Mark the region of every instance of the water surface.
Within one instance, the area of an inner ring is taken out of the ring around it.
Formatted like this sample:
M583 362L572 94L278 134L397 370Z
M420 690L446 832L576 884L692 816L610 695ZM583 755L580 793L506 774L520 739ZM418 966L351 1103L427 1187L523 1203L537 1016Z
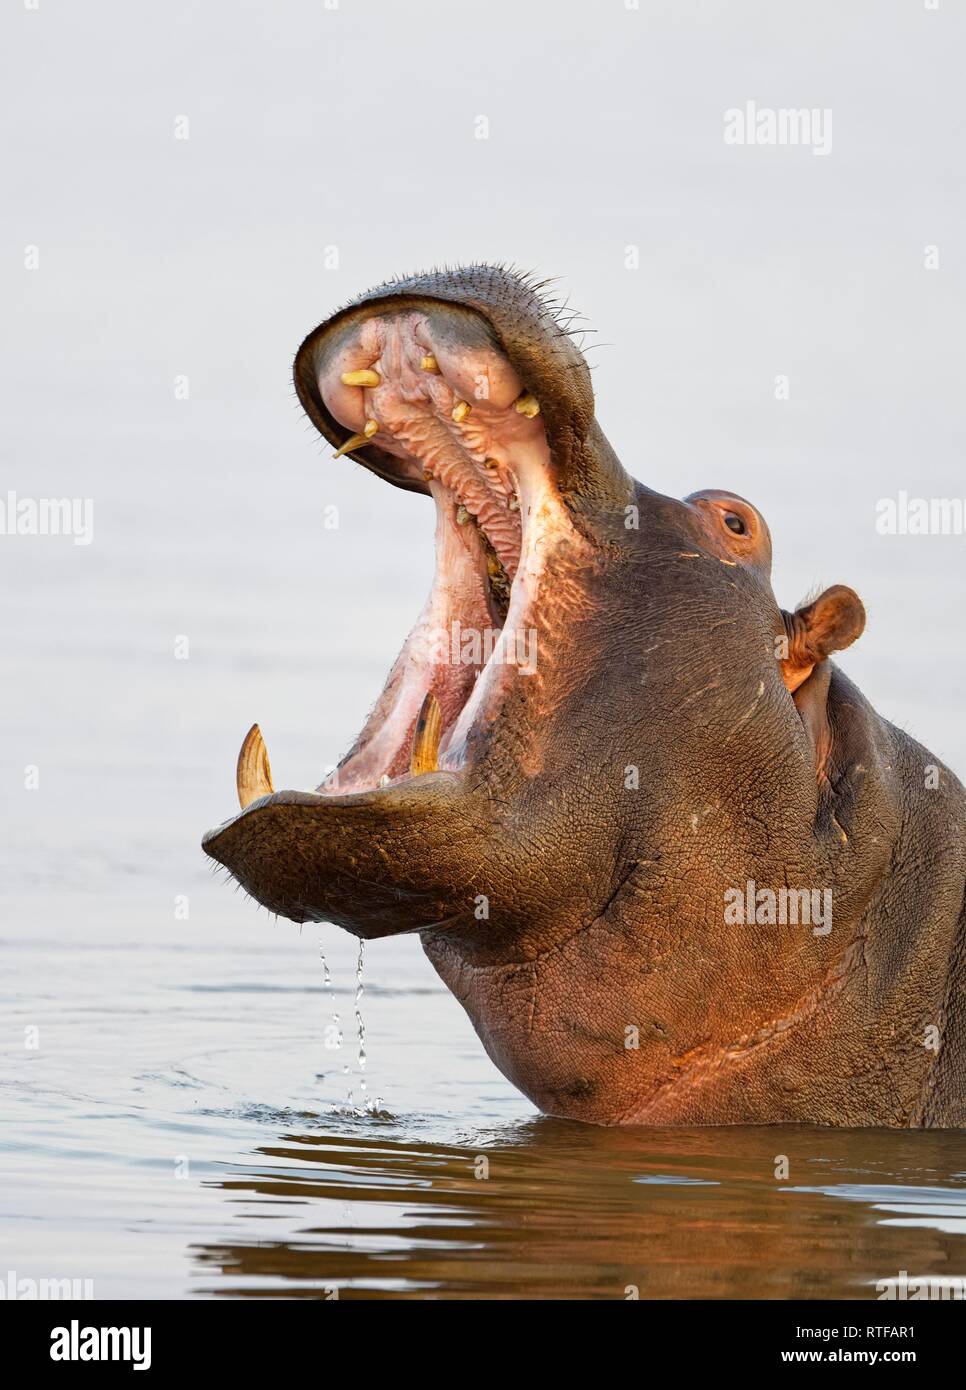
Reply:
M876 1282L887 1277L966 1275L966 1163L960 1134L811 1129L607 1130L541 1117L493 1070L455 1001L443 989L411 940L371 944L364 970L365 1064L360 1066L355 945L332 928L272 927L262 914L215 941L193 938L189 925L160 931L142 922L140 939L117 940L137 925L134 911L81 941L55 927L3 947L4 1015L15 1037L39 1025L39 1047L14 1054L2 1084L0 1263L22 1277L93 1278L95 1296L332 1296L466 1298L873 1297ZM333 986L326 990L318 953L320 937L329 957Z

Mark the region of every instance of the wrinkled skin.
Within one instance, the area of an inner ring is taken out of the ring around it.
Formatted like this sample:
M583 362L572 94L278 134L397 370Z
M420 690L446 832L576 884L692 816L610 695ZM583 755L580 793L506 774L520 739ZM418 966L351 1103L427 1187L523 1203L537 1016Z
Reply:
M399 729L411 738L421 677L439 693L444 729L437 770L409 777L402 742L376 783L379 709L343 764L347 786L263 795L205 839L205 847L261 904L296 921L329 920L364 938L416 931L435 969L464 1006L492 1060L544 1112L596 1123L953 1126L966 1124L966 1009L964 1005L966 800L961 784L922 747L880 717L828 657L858 636L865 618L855 593L839 585L794 615L781 611L770 586L771 543L764 521L746 501L715 491L679 501L650 490L627 475L595 422L589 372L570 338L527 282L497 268L473 267L384 285L340 312L306 339L295 363L299 397L320 432L337 447L372 414L391 423L349 454L390 482L453 501L400 441L411 355L430 343L442 368L431 389L464 395L459 371L484 359L497 390L493 429L518 485L525 540L506 626L535 630L540 660L530 676L508 667L467 681L479 693L458 728L463 679L413 666L386 687ZM750 882L768 888L830 891L832 929L727 920L727 893ZM484 468L443 398L439 416L467 473ZM341 387L340 373L377 353L378 391ZM509 404L521 385L540 402L531 420ZM471 566L453 592L476 594ZM386 381L395 370L402 385L394 398ZM469 418L487 424L485 401Z

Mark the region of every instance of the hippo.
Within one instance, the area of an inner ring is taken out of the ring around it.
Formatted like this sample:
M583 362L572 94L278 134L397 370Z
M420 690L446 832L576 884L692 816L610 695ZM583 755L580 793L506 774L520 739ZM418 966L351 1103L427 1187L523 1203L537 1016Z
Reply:
M202 845L260 905L295 922L329 921L364 939L415 932L436 972L463 1005L494 1065L545 1114L601 1125L772 1125L951 1127L966 1125L966 793L954 775L910 736L881 717L831 658L861 635L866 613L855 590L838 583L790 612L779 607L770 582L772 539L762 514L744 498L713 488L678 501L632 479L596 423L591 378L568 315L533 278L502 266L476 265L394 279L349 302L306 337L293 364L297 394L309 418L334 449L395 486L428 494L437 508L433 589L353 747L316 791L276 790L258 725L245 737L236 772L241 812L207 834Z

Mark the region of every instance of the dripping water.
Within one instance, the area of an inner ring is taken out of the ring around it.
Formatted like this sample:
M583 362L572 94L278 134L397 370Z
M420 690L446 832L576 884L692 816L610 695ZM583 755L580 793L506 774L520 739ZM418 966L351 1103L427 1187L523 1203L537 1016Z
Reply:
M356 969L356 984L353 1007L356 1026L360 1097L358 1105L354 1097L350 1064L347 1057L343 1060L342 1072L347 1084L347 1106L358 1114L379 1114L382 1102L381 1096L369 1097L366 1076L367 1057L365 1024L362 1009L364 984L365 942L360 938ZM320 940L319 956L322 969L323 997L331 1011L330 1022L325 1026L326 1048L342 1049L344 1038L340 1016L335 1007L335 994L331 973L323 947Z
M344 1041L340 1017L335 1007L335 999L331 973L325 953L323 944L320 939L319 950L319 956L322 969L324 1010L326 1005L331 1009L330 1021L324 1026L324 1034L325 1046L336 1050L341 1048Z
M357 1032L361 1098L364 1109L367 1097L366 1090L365 1068L366 1064L365 1039L365 1025L361 1010L361 1000L364 988L363 972L364 962L364 940L360 938L356 974L356 992L354 1004Z

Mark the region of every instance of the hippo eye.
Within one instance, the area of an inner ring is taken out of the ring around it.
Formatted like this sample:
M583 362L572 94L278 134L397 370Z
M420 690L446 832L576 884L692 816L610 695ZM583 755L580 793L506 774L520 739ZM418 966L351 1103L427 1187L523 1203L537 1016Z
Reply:
M743 519L737 514L733 512L724 513L723 519L726 526L734 533L738 535L743 535L747 533L747 528Z

